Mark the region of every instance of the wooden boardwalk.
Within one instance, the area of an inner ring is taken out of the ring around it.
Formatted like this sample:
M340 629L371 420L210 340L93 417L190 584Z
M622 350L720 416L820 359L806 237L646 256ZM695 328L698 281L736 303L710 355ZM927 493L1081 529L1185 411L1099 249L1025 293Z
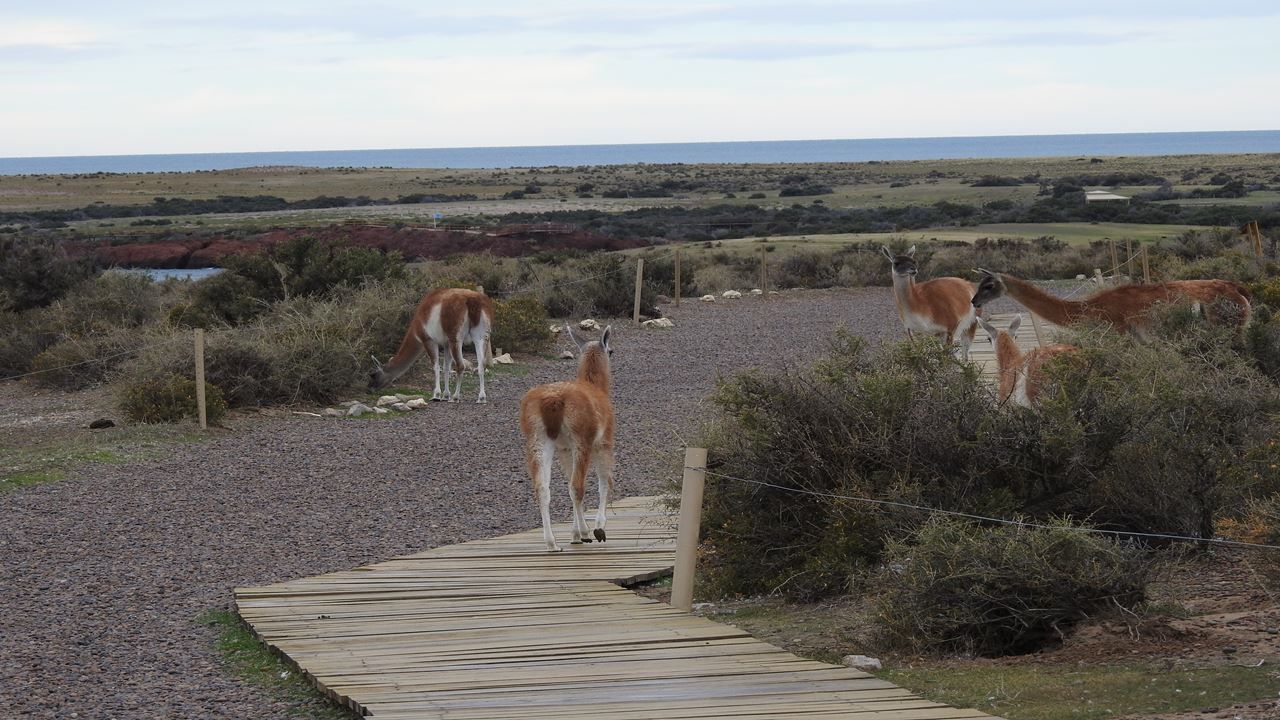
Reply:
M667 574L675 561L675 523L647 497L617 501L610 513L607 543L571 546L558 555L544 552L540 530L444 547L347 571L234 592L239 612L264 642L293 660L317 686L337 702L374 718L527 719L541 718L635 720L722 718L777 718L891 720L942 720L991 717L975 710L956 709L923 699L861 671L803 659L756 639L741 630L684 613L618 586ZM557 537L567 539L568 525L558 525Z

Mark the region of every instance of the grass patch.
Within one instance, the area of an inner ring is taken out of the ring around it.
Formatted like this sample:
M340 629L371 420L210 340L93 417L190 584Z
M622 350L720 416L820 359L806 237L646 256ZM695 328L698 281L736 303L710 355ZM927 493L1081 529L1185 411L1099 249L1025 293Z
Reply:
M187 427L170 425L138 425L104 431L78 430L49 438L37 439L15 435L0 444L0 492L23 486L64 479L70 470L88 464L116 464L160 455L168 445L177 442L194 442L204 437Z
M1224 667L1172 670L1145 665L1077 667L1030 665L1014 667L926 668L887 670L875 674L933 700L960 707L971 707L1012 720L1103 720L1127 714L1170 713L1224 707L1237 703L1276 698L1277 672L1271 668Z
M295 705L287 710L289 715L323 720L350 720L359 716L352 711L334 704L307 681L294 667L272 651L258 639L236 613L226 610L208 611L199 618L199 622L216 630L218 635L215 645L222 657L223 665L235 676L265 689L273 695Z

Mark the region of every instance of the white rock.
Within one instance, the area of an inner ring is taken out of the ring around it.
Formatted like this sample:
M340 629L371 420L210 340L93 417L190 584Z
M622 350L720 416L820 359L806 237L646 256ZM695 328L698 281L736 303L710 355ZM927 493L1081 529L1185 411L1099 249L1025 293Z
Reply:
M557 324L555 325L549 325L549 331L554 335L563 332L564 328L562 325Z
M333 408L327 408L322 411L322 416L327 417L341 417L343 414L343 412L337 409Z
M1083 274L1077 274L1075 278L1076 280L1081 281L1085 280L1086 276Z
M758 288L757 288L750 290L750 294L753 296L760 296L764 294L762 290Z
M422 409L426 407L430 404L424 397L418 397L405 403L406 407L412 410Z
M352 400L350 401L344 401L338 404L341 407L348 408L353 406L357 404L360 404L359 401Z
M407 395L397 394L396 397L400 402L408 402L415 399L421 399L425 396L419 395Z
M580 329L587 330L598 330L600 327L599 323L594 319L588 318L579 322Z
M575 355L570 351L567 350L562 352L559 356L560 359L574 359Z
M499 364L514 364L514 361L509 353L503 353L505 354L498 355L493 358L494 363Z
M324 416L316 412L300 411L292 411L292 415L298 415L308 417L322 418Z
M715 298L714 295L708 294L701 297L700 300L703 302L715 302Z
M375 407L372 411L379 415L384 414L388 414L390 411L385 407Z
M383 407L388 405L392 405L401 401L399 397L395 395L385 395L378 398L375 404L376 407Z
M412 410L405 402L400 402L390 406L392 410L399 412L409 412Z
M356 417L373 411L373 409L362 403L356 402L349 406L346 412L346 416L351 417Z
M882 662L877 658L861 655L847 655L842 659L842 663L846 666L865 671L876 670L882 670Z
M726 299L739 299L742 297L742 293L738 291L734 290L728 290L722 293L722 297Z
M666 328L674 327L674 323L669 318L657 318L644 321L641 323L642 327L649 329Z

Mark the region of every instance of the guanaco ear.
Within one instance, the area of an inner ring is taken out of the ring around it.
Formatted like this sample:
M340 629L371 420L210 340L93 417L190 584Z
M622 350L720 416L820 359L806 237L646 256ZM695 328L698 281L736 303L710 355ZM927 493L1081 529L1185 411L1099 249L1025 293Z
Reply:
M887 246L882 245L881 250L882 250L882 254L891 261L892 263L894 259L893 255Z
M979 273L988 277L994 277L995 273L991 271L981 268L975 268L975 271Z
M600 341L602 349L606 352L610 352L611 325L607 325L602 334Z
M1014 335L1017 331L1021 324L1022 320L1022 315L1018 314L1009 325L1008 332L1010 335Z
M986 320L979 316L976 319L979 324L988 335L993 343L995 342L999 331Z
M908 250L906 254L910 257L913 257L916 252L916 245L913 244Z
M574 344L581 350L582 344L574 335L570 324L566 324L565 329L569 337Z
M371 354L370 356L374 364L375 369L382 370L382 366L380 362L377 357Z

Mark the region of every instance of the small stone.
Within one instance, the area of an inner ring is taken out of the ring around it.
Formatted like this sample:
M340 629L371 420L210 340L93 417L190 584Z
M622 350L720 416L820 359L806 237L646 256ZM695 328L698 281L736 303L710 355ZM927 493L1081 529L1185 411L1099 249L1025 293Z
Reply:
M343 412L337 409L333 408L326 408L321 413L323 417L341 417L343 414Z
M1234 646L1226 646L1221 649L1224 654L1233 654L1237 652L1237 648Z
M587 330L598 330L600 326L596 320L588 318L583 320L578 323L580 329Z
M375 404L376 407L382 407L394 404L401 401L397 395L385 395L378 398Z
M494 357L493 362L497 364L514 364L514 361L509 353L504 353Z
M362 404L355 400L351 400L349 401L344 401L338 404L340 407L349 408L357 404Z
M396 403L390 406L391 409L400 412L411 412L412 408L410 408L405 402L399 402L401 403Z
M406 407L411 410L416 410L428 407L430 403L424 397L417 397L405 403Z
M674 327L674 323L669 318L657 318L655 319L647 320L641 323L642 327L649 329L669 328Z
M1077 274L1074 278L1078 281L1082 281L1086 279L1086 276L1083 274Z
M102 429L114 427L115 423L111 419L102 418L93 421L87 426L91 429Z
M421 395L409 395L397 394L395 397L401 402L408 402L414 399L424 397Z
M738 291L734 290L728 290L722 293L722 297L726 299L739 299L742 297L742 293Z
M708 294L701 297L700 300L703 302L715 302L716 298L712 294Z
M1267 628L1266 631L1267 634L1274 635L1280 634L1280 628L1276 628Z
M564 328L563 326L556 324L558 325L549 325L549 331L554 335L563 332Z
M308 417L322 418L324 416L319 413L304 411L291 411L293 412L290 414Z
M346 417L356 417L373 411L373 409L362 403L356 402L348 407L346 413Z
M379 415L385 414L389 414L390 410L387 409L387 407L372 407L373 412Z
M876 670L882 670L882 662L877 658L861 655L848 655L842 658L842 663L846 666L865 671Z
M762 289L755 288L750 291L751 296L761 296L764 294Z
M559 359L574 359L575 355L570 351L566 350L559 355Z

